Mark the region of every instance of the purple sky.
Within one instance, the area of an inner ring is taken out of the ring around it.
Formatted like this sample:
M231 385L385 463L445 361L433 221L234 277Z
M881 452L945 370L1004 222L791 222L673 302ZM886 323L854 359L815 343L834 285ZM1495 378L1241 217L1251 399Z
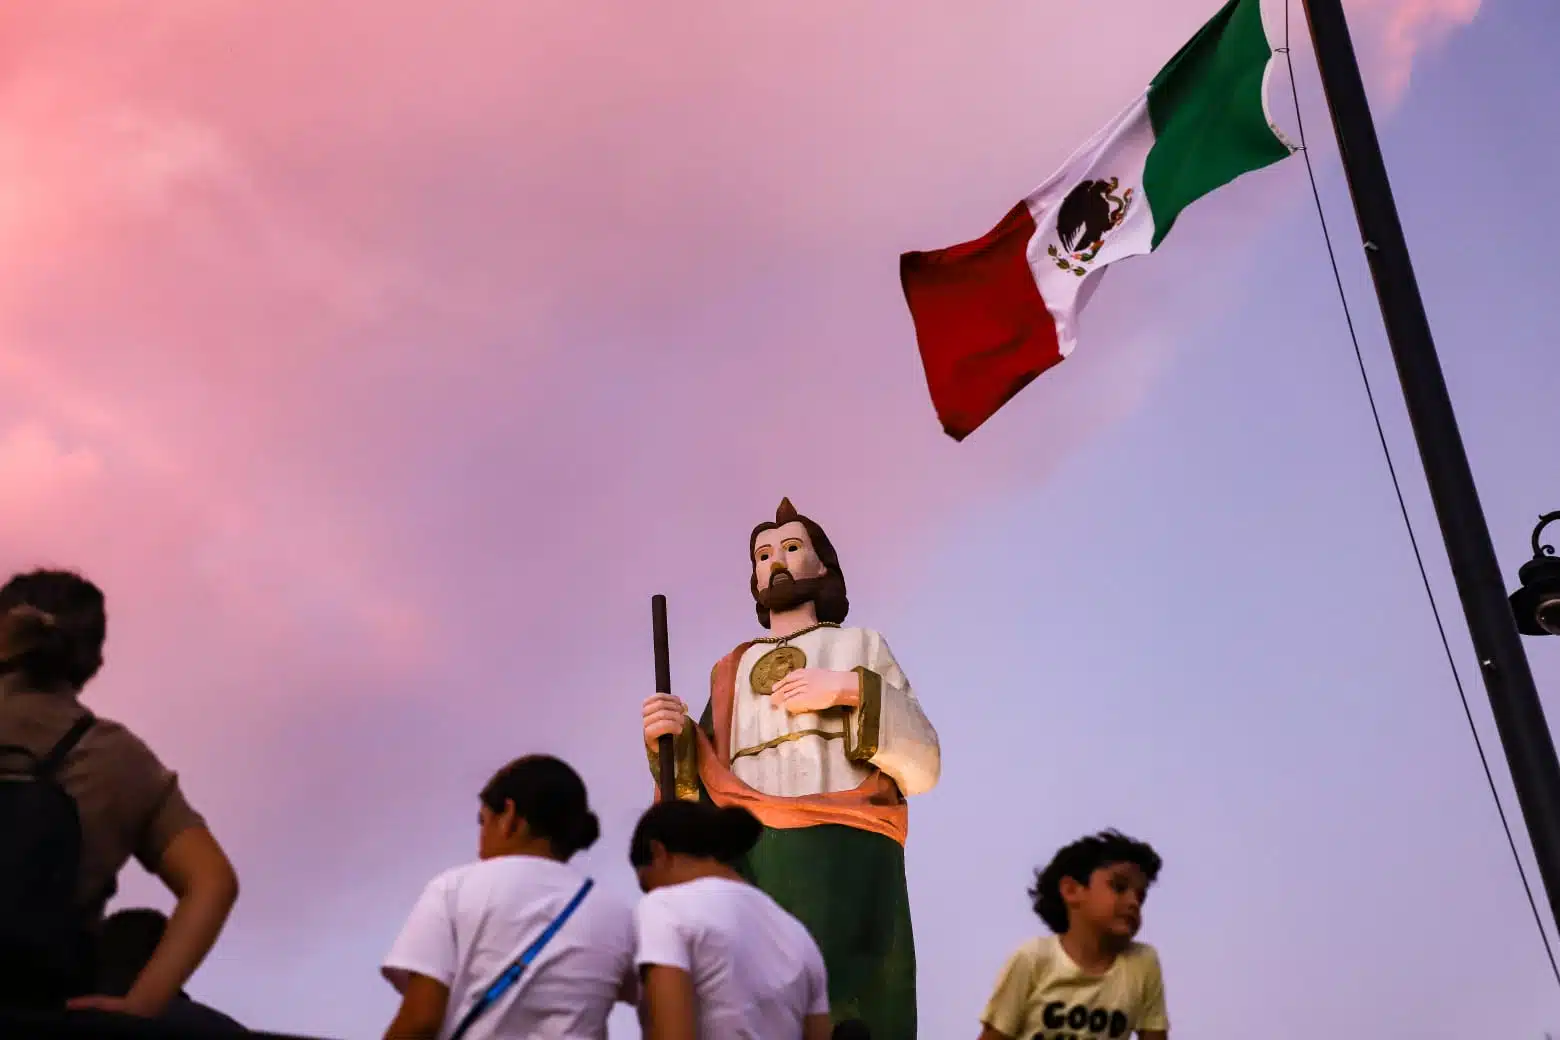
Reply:
M626 836L649 791L635 721L651 677L648 596L669 595L677 690L697 703L712 660L752 632L742 540L783 494L829 527L852 583L853 621L887 634L944 739L944 783L913 804L909 855L925 1037L970 1036L1001 959L1037 927L1023 896L1031 867L1082 832L1115 825L1156 843L1168 860L1143 936L1161 948L1176 1034L1213 1040L1471 1036L1536 1039L1560 1028L1560 1002L1492 807L1396 513L1298 159L1253 176L1188 212L1160 253L1113 271L1085 314L1081 349L960 446L937 430L897 281L897 254L977 236L1140 88L1217 5L1211 0L982 4L590 4L382 3L323 15L305 1L166 3L154 20L129 3L52 0L15 17L0 46L0 375L0 566L71 562L99 577L112 599L110 664L91 702L139 729L176 768L239 864L246 891L221 948L191 990L257 1026L355 1038L383 1028L392 999L375 966L423 882L474 852L474 794L493 768L527 750L560 752L587 776L606 834L585 862L606 885L630 893ZM1553 390L1559 302L1546 276L1560 145L1546 127L1560 96L1552 0L1369 0L1350 4L1399 204L1502 566L1513 577L1537 513L1560 507ZM1368 363L1479 725L1515 812L1403 411L1308 56L1296 39L1308 128ZM1560 689L1560 639L1528 644L1541 689ZM154 883L130 871L124 900L167 904Z

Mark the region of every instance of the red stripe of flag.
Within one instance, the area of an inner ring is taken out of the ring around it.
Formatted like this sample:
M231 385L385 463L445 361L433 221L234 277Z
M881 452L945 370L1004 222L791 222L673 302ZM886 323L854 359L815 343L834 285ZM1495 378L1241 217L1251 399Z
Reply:
M960 442L1038 375L1062 360L1054 321L1041 296L1027 261L1027 248L1037 229L1026 204L1021 201L993 230L977 240L932 252L908 252L901 256L901 281L912 317L933 405L946 433Z

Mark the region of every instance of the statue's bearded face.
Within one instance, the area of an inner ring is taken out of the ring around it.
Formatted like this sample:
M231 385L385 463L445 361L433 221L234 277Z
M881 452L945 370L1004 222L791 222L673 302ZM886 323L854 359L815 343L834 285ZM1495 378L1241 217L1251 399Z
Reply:
M820 558L804 525L799 521L792 521L779 527L763 531L756 536L753 547L754 575L758 602L770 611L787 611L815 599L827 570Z

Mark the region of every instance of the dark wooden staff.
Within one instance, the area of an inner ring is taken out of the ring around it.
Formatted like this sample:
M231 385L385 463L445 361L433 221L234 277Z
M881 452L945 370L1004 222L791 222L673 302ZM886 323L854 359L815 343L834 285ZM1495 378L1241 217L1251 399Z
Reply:
M655 687L656 693L671 695L671 685L666 605L666 596L656 593L651 600L654 651ZM662 735L658 740L658 787L661 799L668 802L676 799L676 767L673 735Z

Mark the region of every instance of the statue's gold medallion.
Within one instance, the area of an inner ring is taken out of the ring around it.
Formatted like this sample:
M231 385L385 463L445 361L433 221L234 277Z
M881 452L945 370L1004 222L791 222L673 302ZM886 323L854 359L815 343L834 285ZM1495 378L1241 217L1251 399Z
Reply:
M761 656L755 663L752 669L750 679L751 687L754 693L765 696L772 694L775 684L792 671L805 667L807 662L806 654L802 649L789 645L780 645Z

